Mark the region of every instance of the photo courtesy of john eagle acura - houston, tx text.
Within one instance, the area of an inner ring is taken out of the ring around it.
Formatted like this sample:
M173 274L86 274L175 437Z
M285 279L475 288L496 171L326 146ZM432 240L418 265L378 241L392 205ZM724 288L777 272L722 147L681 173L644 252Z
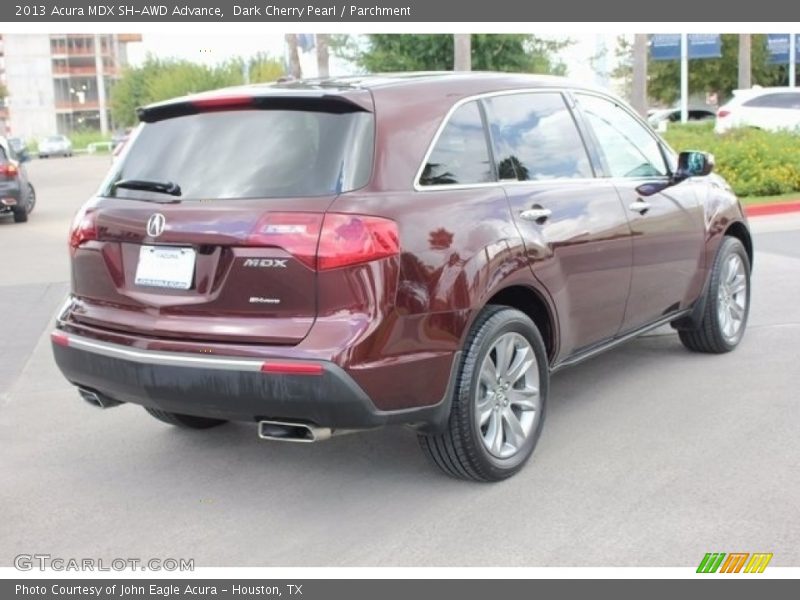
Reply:
M558 77L488 73L413 73L296 81L223 89L151 104L138 110L139 122L100 188L76 215L70 234L71 290L50 337L57 366L85 400L97 406L139 405L159 421L199 430L232 421L253 422L261 439L313 443L337 435L399 423L416 429L423 452L447 475L478 481L498 481L517 473L532 455L545 423L550 374L659 326L671 324L690 352L726 353L742 340L748 318L753 247L746 218L730 186L714 172L714 157L698 150L676 153L622 101L602 91Z

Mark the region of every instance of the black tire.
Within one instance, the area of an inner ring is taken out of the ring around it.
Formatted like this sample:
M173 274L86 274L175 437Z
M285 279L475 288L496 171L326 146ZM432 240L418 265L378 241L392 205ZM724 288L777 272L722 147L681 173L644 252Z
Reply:
M227 421L218 419L179 414L146 407L144 408L150 415L163 422L178 427L190 429L206 429L224 424Z
M740 342L745 332L750 306L750 264L748 255L741 241L734 237L726 236L721 244L714 261L705 300L703 314L699 327L692 329L680 329L678 333L681 341L686 348L694 352L711 353L726 353L734 349ZM726 335L720 315L721 294L727 293L722 289L726 266L733 257L739 257L744 268L744 308L741 324L733 336Z
M523 467L532 454L542 430L549 384L549 372L544 342L536 326L524 313L510 307L489 305L479 314L467 338L454 389L450 414L445 430L439 433L420 434L418 438L422 449L431 462L445 473L456 478L485 482L496 482L512 476ZM495 342L508 333L517 333L528 342L535 358L538 372L538 405L531 428L516 453L506 458L495 457L485 445L476 413L477 409L480 371Z
M13 212L14 222L17 223L23 223L28 221L28 214L27 203L26 205L18 206L14 208Z

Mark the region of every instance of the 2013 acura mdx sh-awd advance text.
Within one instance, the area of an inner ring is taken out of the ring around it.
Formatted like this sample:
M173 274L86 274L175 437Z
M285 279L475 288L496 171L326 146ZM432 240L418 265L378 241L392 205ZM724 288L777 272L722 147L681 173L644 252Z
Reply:
M55 358L63 374L94 405L137 404L169 424L201 429L231 420L256 422L262 439L314 442L339 433L401 423L416 428L423 451L448 475L491 482L515 474L532 454L544 422L550 373L668 322L691 351L727 353L740 343L748 317L752 244L742 207L724 180L712 172L714 158L698 151L676 154L621 100L563 79L523 75L430 73L295 82L221 90L167 101L139 109L141 123L97 193L76 216L70 235L72 289L52 336Z

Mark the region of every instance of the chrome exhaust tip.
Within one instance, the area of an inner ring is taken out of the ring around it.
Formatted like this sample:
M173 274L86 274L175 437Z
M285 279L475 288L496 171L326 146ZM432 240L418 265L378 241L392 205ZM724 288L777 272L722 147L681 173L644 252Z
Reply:
M116 406L122 403L102 395L92 390L86 388L78 387L79 394L83 400L95 407L104 409Z
M330 428L317 427L309 424L304 423L263 420L258 422L258 432L259 438L274 441L310 443L327 440L331 437L333 432Z

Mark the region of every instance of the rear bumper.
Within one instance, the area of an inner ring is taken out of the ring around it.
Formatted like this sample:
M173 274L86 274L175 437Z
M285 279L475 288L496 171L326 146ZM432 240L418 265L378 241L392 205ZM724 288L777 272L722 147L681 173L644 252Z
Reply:
M0 182L0 213L8 212L12 212L21 201L21 189L19 184L16 180L12 182Z
M238 421L279 420L299 421L333 429L366 429L391 424L411 424L426 429L437 428L445 424L449 410L448 399L434 406L395 411L381 411L351 377L336 364L326 361L267 360L143 350L105 342L56 330L52 336L55 361L64 375L72 384L88 389L117 402L130 403L176 413Z

